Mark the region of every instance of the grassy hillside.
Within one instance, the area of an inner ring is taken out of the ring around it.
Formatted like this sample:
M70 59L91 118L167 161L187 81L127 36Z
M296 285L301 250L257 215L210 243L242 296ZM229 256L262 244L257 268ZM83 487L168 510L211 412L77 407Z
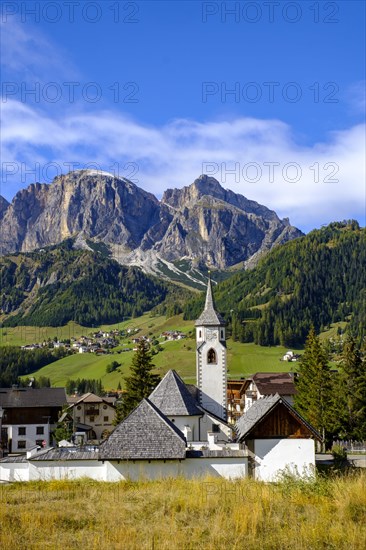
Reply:
M110 325L101 325L101 329L107 331L114 329L140 328L138 335L148 335L159 336L163 331L178 330L187 334L188 339L165 342L160 339L163 350L153 357L157 372L162 375L171 368L176 369L187 383L194 383L196 375L195 354L194 325L192 321L183 319L181 314L167 319L165 316L154 316L150 313L137 318ZM130 340L126 338L108 355L76 354L64 358L44 367L32 375L36 378L42 376L49 377L53 386L65 385L66 380L80 378L101 379L105 389L116 389L120 381L123 388L125 376L129 373L133 352L117 353L125 347L132 347ZM253 343L241 343L230 338L227 340L228 378L238 378L258 372L288 371L296 367L296 363L281 362L280 360L288 348L283 346L259 346ZM63 327L9 327L0 329L0 345L22 345L54 338L60 339L87 335L97 328L83 327L74 323L70 323ZM319 335L322 340L336 336L338 327L345 328L345 323L336 323ZM106 366L115 360L122 364L119 370L106 374ZM301 353L302 349L291 347L294 352Z
M174 368L187 383L195 382L196 372L195 341L194 326L192 322L183 320L181 314L168 319L163 316L152 316L147 314L139 318L114 325L103 325L103 329L108 330L115 328L139 328L138 336L145 335L159 337L163 331L172 330L178 330L184 332L188 337L182 340L166 341L159 339L162 349L153 359L157 371L162 377L169 369ZM65 385L67 379L85 378L100 379L106 389L116 389L120 381L124 385L124 377L129 374L132 359L134 352L117 353L127 347L133 347L130 338L124 338L111 354L98 356L88 353L69 356L44 367L34 374L35 378L42 376L49 377L53 386ZM228 374L230 378L239 378L260 371L286 371L296 364L279 361L288 349L282 346L270 347L261 347L252 343L244 344L227 339L228 357ZM111 373L106 374L106 366L115 360L122 364L119 369ZM17 331L18 329L6 329L9 343L18 337ZM91 330L78 326L72 326L76 333L88 334ZM47 332L52 339L55 329L50 328Z
M0 547L4 550L50 548L105 550L115 549L132 550L191 550L201 548L205 550L235 549L258 550L288 549L295 550L335 549L340 550L363 550L366 537L365 511L366 507L366 475L364 471L343 478L319 479L313 483L288 481L277 484L265 484L247 479L230 481L210 477L198 480L170 479L160 481L108 483L85 480L17 483L1 487L0 496Z

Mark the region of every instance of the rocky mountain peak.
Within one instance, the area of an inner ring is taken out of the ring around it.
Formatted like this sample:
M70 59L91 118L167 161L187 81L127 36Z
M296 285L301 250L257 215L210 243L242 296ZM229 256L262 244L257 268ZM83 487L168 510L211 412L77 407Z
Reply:
M17 193L11 204L4 203L3 215L0 219L0 246L4 254L20 251L25 252L59 243L70 237L79 237L86 247L89 239L109 245L119 263L142 265L149 271L154 262L158 265L161 260L172 263L183 258L195 262L202 262L214 268L225 269L234 265L246 262L276 245L301 235L300 231L290 225L288 219L280 220L274 211L229 190L223 188L215 178L203 174L191 184L180 189L168 189L160 202L151 194L124 178L117 177L110 173L94 170L78 170L56 177L51 184L35 183Z
M194 181L191 185L183 187L182 189L169 189L165 191L161 202L167 204L176 208L180 208L196 202L201 198L206 195L223 200L225 199L225 190L215 178L206 175L202 175Z

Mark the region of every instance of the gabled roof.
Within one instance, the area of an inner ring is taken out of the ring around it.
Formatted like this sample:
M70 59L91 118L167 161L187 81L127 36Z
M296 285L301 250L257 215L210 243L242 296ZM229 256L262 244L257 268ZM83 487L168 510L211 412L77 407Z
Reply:
M159 384L154 390L149 397L149 400L164 414L170 416L193 416L198 415L202 416L203 412L199 409L195 400L184 382L175 370L169 370Z
M114 398L102 397L96 395L90 392L88 392L79 397L75 398L67 398L71 408L72 407L81 403L93 404L98 403L105 403L111 406L115 406L114 405L113 401L117 401Z
M40 388L24 387L17 388L0 388L0 406L5 409L16 408L30 408L53 407L61 407L65 405L67 401L65 390L64 388Z
M299 422L308 428L317 439L321 440L321 436L287 401L278 394L275 394L255 401L251 407L239 418L235 425L235 430L238 436L239 441L241 441L248 437L255 427L267 417L279 404L283 404L294 417L296 417Z
M99 460L154 460L184 459L186 452L186 441L182 433L176 427L152 402L147 399L143 399L141 403L118 425L105 442L102 443L99 448Z
M211 278L209 278L207 288L206 298L204 311L202 313L195 323L196 326L216 326L220 325L223 326L226 324L222 316L215 310L215 306L212 291Z
M289 372L266 373L261 372L254 374L251 378L255 383L259 391L263 395L273 395L277 393L280 395L294 395L296 392L293 376Z

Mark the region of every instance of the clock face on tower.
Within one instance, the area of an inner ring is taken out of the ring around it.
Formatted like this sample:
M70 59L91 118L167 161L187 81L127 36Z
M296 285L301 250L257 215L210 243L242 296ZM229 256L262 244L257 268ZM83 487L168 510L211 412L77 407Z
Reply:
M211 341L217 339L218 335L216 330L208 328L206 330L206 336L208 341Z

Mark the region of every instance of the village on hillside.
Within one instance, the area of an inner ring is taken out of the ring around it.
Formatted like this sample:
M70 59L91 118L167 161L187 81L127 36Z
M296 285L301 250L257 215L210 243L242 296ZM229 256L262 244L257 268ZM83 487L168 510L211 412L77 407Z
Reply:
M160 382L118 423L118 394L99 396L89 392L82 395L67 396L64 388L14 387L0 390L1 451L0 480L23 481L42 479L89 477L106 481L177 476L194 477L213 475L229 479L247 477L267 481L277 481L284 471L309 480L315 475L315 452L322 442L322 435L293 408L295 391L294 374L287 372L267 373L259 372L248 378L228 380L225 321L215 308L211 282L209 278L204 310L195 323L196 341L196 385L186 384L174 369L169 370ZM53 345L68 345L80 353L97 351L115 344L116 338L128 336L137 351L151 344L148 337L138 337L139 328L124 331L95 332L89 337L82 337L70 343L54 342ZM160 335L166 340L185 338L180 331L168 331ZM290 350L282 360L287 361L296 360Z

